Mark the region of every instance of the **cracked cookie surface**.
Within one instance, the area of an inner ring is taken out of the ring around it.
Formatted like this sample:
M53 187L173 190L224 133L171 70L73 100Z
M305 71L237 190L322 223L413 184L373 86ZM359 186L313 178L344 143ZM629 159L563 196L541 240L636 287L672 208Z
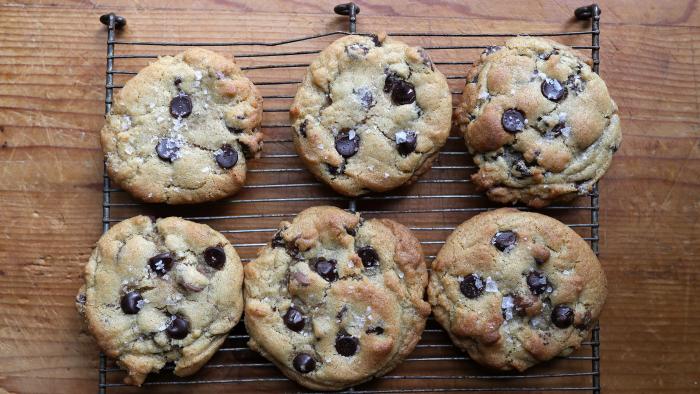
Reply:
M110 178L135 197L147 202L176 204L193 203L216 200L236 193L246 181L246 159L256 156L262 148L262 135L260 128L262 117L262 96L232 60L214 52L199 48L191 48L175 56L164 56L140 71L115 96L114 103L101 133L102 145Z
M311 64L294 100L290 113L296 150L312 173L340 193L352 196L387 191L414 181L427 170L448 137L451 125L451 95L445 78L434 66L427 53L422 48L410 46L381 34L370 36L350 35L337 40L321 52Z
M540 362L572 353L589 334L599 315L607 294L606 279L598 259L585 241L565 224L544 215L507 208L480 214L461 224L449 237L433 263L428 291L428 296L436 319L446 330L454 343L478 363L501 370L524 370Z
M243 268L237 253L224 236L207 226L174 217L154 220L145 216L139 216L117 223L101 237L85 268L85 282L76 299L76 304L89 329L105 353L129 372L124 382L135 385L141 385L149 373L159 371L168 362L175 362L174 374L181 376L191 375L201 368L222 344L231 328L239 321L243 310L242 282Z
M603 176L621 142L621 132L617 106L610 97L605 83L591 68L584 58L570 48L550 40L531 37L517 37L507 41L503 47L490 47L485 50L480 59L469 71L461 102L455 110L455 118L479 171L472 176L472 181L493 200L502 203L514 203L521 201L533 207L543 207L558 199L568 200L591 191L595 182Z
M244 292L246 303L245 324L251 337L249 346L276 364L288 377L309 388L317 390L337 390L361 383L389 371L413 350L421 336L430 308L423 298L428 277L420 243L405 227L391 220L381 219L362 220L359 216L334 207L314 207L302 211L291 223L283 222L270 244L262 248L255 260L246 265Z

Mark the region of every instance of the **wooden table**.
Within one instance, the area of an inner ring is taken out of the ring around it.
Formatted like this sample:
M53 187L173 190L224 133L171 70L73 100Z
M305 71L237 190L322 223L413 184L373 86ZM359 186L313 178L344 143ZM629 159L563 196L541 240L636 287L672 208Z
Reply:
M212 39L217 25L224 25L240 39L268 35L284 36L292 24L316 22L311 30L318 32L343 29L345 22L330 15L334 1L311 2L265 1L258 2L161 0L145 2L111 1L13 1L0 7L0 392L95 392L97 375L97 347L82 330L73 303L85 262L101 230L102 156L97 135L103 121L105 32L97 17L112 10L128 18L129 25L138 26L139 38L155 37ZM700 286L700 8L696 1L627 0L601 3L603 13L601 71L622 113L624 141L601 185L601 258L612 286L602 321L602 382L605 392L700 392L700 307L697 291ZM403 5L391 1L358 2L362 8L359 29L409 30L411 26L443 28L452 31L486 31L500 26L512 31L563 30L570 27L571 10L588 2L571 0L502 2L480 0L443 3L415 0Z

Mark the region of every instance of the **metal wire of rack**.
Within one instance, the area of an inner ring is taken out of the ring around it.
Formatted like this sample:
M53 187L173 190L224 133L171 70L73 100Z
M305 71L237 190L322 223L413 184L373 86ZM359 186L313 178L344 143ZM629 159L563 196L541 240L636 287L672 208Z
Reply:
M272 78L260 70L281 69L303 71L311 59L298 63L248 64L241 67L263 92L265 101L263 131L266 136L264 155L250 164L248 183L239 195L219 202L192 207L170 207L137 203L121 190L112 186L106 172L103 179L103 232L113 224L136 214L175 215L209 224L230 238L245 264L272 235L279 221L289 219L308 206L325 204L339 206L367 217L392 217L410 227L419 237L430 262L448 234L460 223L476 213L497 207L475 190L468 180L475 168L458 136L451 136L430 171L415 184L387 194L350 198L338 196L309 175L295 153L289 135L290 125L284 117L300 79ZM387 375L349 390L358 393L477 392L562 392L579 391L600 393L600 329L596 325L590 339L574 354L545 363L523 373L498 373L482 369L452 345L446 332L430 317L421 341L413 354L401 365ZM114 90L123 86L118 80L134 75L148 60L170 52L131 53L142 48L203 47L250 47L252 52L236 54L239 64L247 59L269 58L274 59L315 55L326 45L324 40L355 33L359 6L348 3L335 6L334 13L348 17L348 31L335 31L271 42L258 41L220 42L182 42L117 40L117 33L126 23L126 19L113 13L103 15L99 20L107 26L107 49L105 95L105 114L110 111ZM194 376L181 378L172 375L172 365L150 377L144 385L160 392L175 392L180 385L197 386L197 392L219 392L226 384L244 392L261 391L298 391L302 389L278 373L275 366L246 347L248 337L242 322L232 330L224 344L206 366ZM575 10L576 20L591 20L590 29L580 31L521 33L432 33L395 32L388 35L419 41L450 81L453 95L460 95L461 89L453 83L464 83L467 66L479 51L493 44L493 40L525 34L547 37L591 38L590 45L570 45L576 49L590 50L595 73L600 69L600 8L593 4ZM568 205L553 205L542 211L565 222L589 242L594 252L598 255L599 233L599 192L596 184L591 194ZM121 383L126 373L100 352L98 392L138 392L142 390ZM288 51L268 51L277 47L295 47ZM269 103L277 103L276 107L268 108ZM117 47L125 53L116 54Z

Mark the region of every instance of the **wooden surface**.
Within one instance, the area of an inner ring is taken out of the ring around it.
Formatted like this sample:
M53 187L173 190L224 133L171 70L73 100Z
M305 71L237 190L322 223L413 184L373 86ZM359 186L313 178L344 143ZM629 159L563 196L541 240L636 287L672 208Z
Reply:
M103 121L104 101L105 30L96 18L111 10L127 17L128 27L119 38L182 40L275 40L297 35L345 29L345 21L329 14L334 2L263 1L259 2L158 0L149 2L105 1L16 1L0 5L0 392L94 392L97 386L97 350L92 339L83 333L73 303L85 262L102 228L102 158L97 135ZM696 300L700 274L700 10L695 1L628 1L603 2L601 72L620 108L623 125L623 143L601 185L601 258L612 286L602 321L602 383L605 392L645 393L700 392L700 303ZM535 1L503 2L481 0L437 3L425 1L361 3L358 30L483 32L488 31L543 31L572 30L586 26L569 18L573 9L589 1ZM283 147L268 143L265 153L281 152ZM272 119L284 120L282 112Z

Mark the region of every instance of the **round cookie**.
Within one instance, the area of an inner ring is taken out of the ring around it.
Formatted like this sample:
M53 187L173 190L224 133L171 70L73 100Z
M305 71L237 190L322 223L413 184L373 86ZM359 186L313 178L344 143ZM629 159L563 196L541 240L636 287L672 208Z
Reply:
M145 216L137 216L117 224L101 237L85 268L85 282L76 299L78 309L99 345L108 356L116 358L119 365L128 370L126 384L141 385L149 373L158 371L168 362L175 362L174 374L181 376L191 375L204 365L224 341L229 331L240 319L243 309L242 283L243 279L243 268L237 253L224 236L207 226L174 217L155 220Z
M478 363L501 370L524 370L540 362L572 353L588 335L599 315L607 294L606 280L599 261L586 242L570 228L557 220L540 214L504 208L480 214L463 223L451 234L433 262L428 294L436 320L445 328L454 343Z
M414 181L430 168L431 163L447 139L451 125L451 95L445 78L434 66L427 53L422 48L409 46L380 34L369 36L350 35L339 39L323 50L311 64L294 100L290 113L296 150L311 172L338 192L350 196L387 191Z
M508 40L503 47L488 47L468 73L462 101L455 110L456 121L479 169L471 180L493 200L502 203L514 203L521 201L533 207L543 207L555 200L568 200L590 192L593 186L604 174L621 142L621 132L617 106L609 95L605 83L591 68L584 58L570 48L550 40L523 36Z
M276 364L286 376L302 385L315 390L337 390L361 383L386 373L402 361L414 348L421 336L430 308L423 298L428 275L419 241L404 226L387 219L362 220L359 216L334 207L325 206L305 209L291 223L283 222L270 244L260 250L257 258L245 266L244 294L246 301L245 323L251 338L248 345Z
M205 49L191 48L175 56L165 56L143 69L116 94L113 105L101 133L102 146L105 154L107 171L112 180L135 197L146 202L176 204L193 203L216 200L236 193L246 181L246 159L256 156L262 147L262 134L260 130L262 115L262 98L256 87L245 77L233 60Z

